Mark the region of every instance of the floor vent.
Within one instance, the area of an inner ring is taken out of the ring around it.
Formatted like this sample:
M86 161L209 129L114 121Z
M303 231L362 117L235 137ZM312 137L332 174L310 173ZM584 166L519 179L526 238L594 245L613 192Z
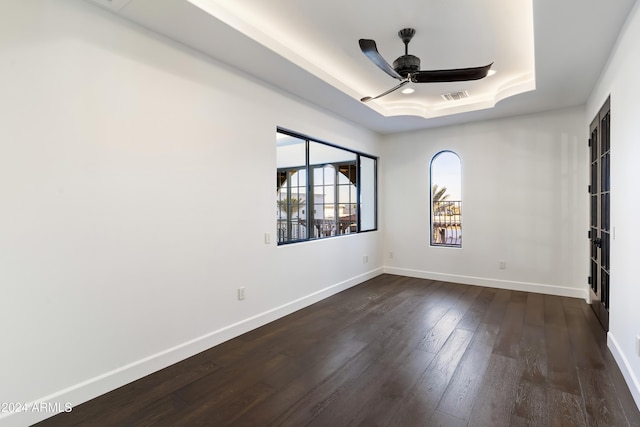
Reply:
M442 98L447 101L456 101L461 99L468 98L469 96L468 92L465 90L462 91L452 92L444 94L441 95Z

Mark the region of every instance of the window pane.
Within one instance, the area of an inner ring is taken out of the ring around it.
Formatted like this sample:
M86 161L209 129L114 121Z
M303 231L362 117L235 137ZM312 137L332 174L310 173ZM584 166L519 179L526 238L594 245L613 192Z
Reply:
M333 205L335 202L335 189L333 185L328 185L330 186L326 186L322 187L322 190L318 189L319 194L316 194L322 197L323 203ZM316 186L316 188L320 188L318 187Z
M374 230L376 226L376 160L365 156L360 156L360 172L361 182L359 183L360 187L360 213L361 231Z
M306 160L306 140L280 133L277 133L277 138L276 143L277 151L276 155L277 159L277 169L290 168L300 168L305 166Z
M304 225L306 202L306 187L304 186L306 170L291 170L278 171L278 177L286 177L280 181L283 183L277 189L277 218L278 242L287 242L306 238L306 229Z
M343 204L348 204L355 203L356 199L356 188L351 185L339 185L338 188L339 194L338 199L338 203Z
M356 162L356 154L339 148L316 142L310 141L309 146L309 161L311 165L320 165L352 162Z

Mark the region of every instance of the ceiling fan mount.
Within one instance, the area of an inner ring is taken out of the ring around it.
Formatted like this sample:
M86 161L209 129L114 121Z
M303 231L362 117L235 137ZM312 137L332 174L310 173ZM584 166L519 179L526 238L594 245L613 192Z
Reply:
M410 28L406 28L399 31L398 34L405 46L405 54L399 57L393 62L393 66L389 65L379 53L375 41L368 39L360 39L359 44L362 52L378 67L392 77L401 81L398 85L387 91L375 97L365 97L360 100L366 102L386 95L409 83L431 83L465 81L483 79L487 74L493 63L486 66L456 69L436 70L420 70L420 59L416 56L408 54L408 45L416 33L415 29Z
M407 28L400 30L398 33L398 35L402 40L405 45L407 45L411 40L415 34L415 29L411 28Z

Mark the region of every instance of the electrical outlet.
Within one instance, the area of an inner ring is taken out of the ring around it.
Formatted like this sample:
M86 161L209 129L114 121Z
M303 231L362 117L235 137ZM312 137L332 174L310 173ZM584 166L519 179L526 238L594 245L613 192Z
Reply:
M389 252L389 258L392 259L394 255L393 252Z
M244 300L245 298L245 288L243 287L239 287L237 291L237 296L238 300Z
M636 352L639 357L640 355L640 335L636 337Z
M364 255L363 258L363 264L369 263L368 262L368 255Z
M504 260L500 260L499 263L499 269L505 269L506 267L506 262Z
M271 237L270 233L265 233L264 236L264 243L266 244L270 244L271 242Z

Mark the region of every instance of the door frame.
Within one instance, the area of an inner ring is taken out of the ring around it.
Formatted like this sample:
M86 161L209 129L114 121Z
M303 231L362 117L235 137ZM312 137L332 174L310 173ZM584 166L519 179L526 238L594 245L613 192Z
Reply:
M590 125L589 131L590 163L590 183L589 187L590 207L590 226L588 234L590 242L590 275L588 281L590 286L589 290L591 307L606 332L609 328L610 292L609 274L610 270L610 246L611 236L610 213L610 166L611 152L610 129L611 121L610 98L607 99Z

